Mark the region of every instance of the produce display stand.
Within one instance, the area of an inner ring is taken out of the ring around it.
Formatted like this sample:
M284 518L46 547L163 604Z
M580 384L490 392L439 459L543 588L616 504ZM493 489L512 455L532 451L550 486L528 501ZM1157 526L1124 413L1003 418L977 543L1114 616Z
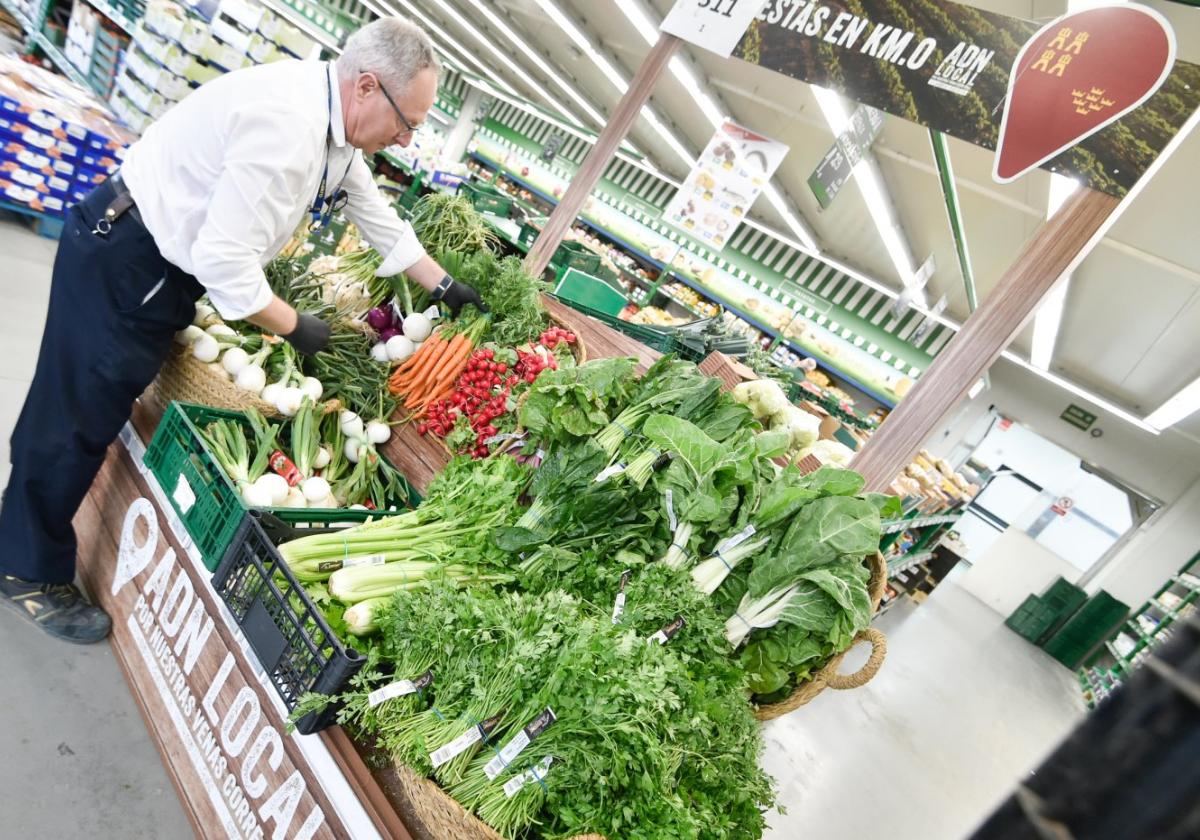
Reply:
M337 726L309 736L288 734L284 708L240 629L211 585L211 576L167 497L175 488L163 488L143 463L144 453L161 418L156 401L143 398L135 407L133 418L110 448L103 466L74 522L79 538L79 573L88 592L115 620L110 644L198 838L371 838L433 840L446 835L435 826L423 826L411 796L413 790L393 767L381 768ZM445 448L408 425L399 427L383 451L420 492L449 459ZM628 337L553 300L546 300L549 311L575 328L593 356L634 356L647 368L660 354Z

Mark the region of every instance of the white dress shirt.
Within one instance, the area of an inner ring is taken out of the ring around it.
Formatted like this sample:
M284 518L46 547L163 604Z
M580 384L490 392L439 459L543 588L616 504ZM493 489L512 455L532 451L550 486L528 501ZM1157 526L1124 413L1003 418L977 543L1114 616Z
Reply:
M198 278L220 315L232 321L263 310L272 298L263 268L287 243L303 219L308 220L328 156L327 196L341 186L349 195L344 214L357 225L367 241L386 258L378 273L386 277L406 269L425 255L409 224L401 220L379 193L362 154L347 143L334 62L285 60L228 73L200 87L149 127L141 139L129 148L120 171L147 227L165 259Z

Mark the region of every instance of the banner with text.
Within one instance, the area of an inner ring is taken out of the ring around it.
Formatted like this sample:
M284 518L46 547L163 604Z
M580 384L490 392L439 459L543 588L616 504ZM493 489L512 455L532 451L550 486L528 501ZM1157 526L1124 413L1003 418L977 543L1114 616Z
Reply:
M806 82L834 89L852 99L989 149L996 149L1010 80L1010 71L1023 47L1043 28L1038 23L996 14L945 0L851 0L828 2L813 0L768 0L734 49L733 56ZM1200 66L1176 60L1161 86L1140 106L1096 131L1078 144L1042 162L1041 166L1111 195L1122 196L1136 182L1200 104ZM1113 74L1141 75L1140 69L1162 58L1137 51L1139 44L1131 40L1127 49L1104 49L1102 62L1092 63L1096 77L1078 72L1070 85L1085 101L1094 89L1107 90Z

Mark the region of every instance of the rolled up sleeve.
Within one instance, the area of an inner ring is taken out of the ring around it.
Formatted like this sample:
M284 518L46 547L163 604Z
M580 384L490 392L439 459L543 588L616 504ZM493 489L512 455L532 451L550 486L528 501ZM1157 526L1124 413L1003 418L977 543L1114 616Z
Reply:
M383 278L401 273L425 256L425 252L409 223L400 219L393 207L383 198L372 178L370 170L361 156L357 153L344 182L348 198L345 214L360 230L368 243L385 258L376 273Z
M258 108L237 113L230 126L226 156L205 217L191 251L194 276L204 285L216 310L226 320L239 320L263 310L274 297L262 269L282 230L288 227L297 192L304 180L306 156L301 138L303 122L292 110ZM290 137L292 142L281 145L281 139Z

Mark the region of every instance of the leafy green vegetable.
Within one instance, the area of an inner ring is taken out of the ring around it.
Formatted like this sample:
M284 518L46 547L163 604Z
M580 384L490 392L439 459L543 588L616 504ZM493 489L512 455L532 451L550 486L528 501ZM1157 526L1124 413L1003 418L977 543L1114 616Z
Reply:
M591 361L577 367L543 372L537 379L518 412L519 422L530 434L533 441L552 444L591 436L606 426L628 395L636 360L629 358L610 358Z

